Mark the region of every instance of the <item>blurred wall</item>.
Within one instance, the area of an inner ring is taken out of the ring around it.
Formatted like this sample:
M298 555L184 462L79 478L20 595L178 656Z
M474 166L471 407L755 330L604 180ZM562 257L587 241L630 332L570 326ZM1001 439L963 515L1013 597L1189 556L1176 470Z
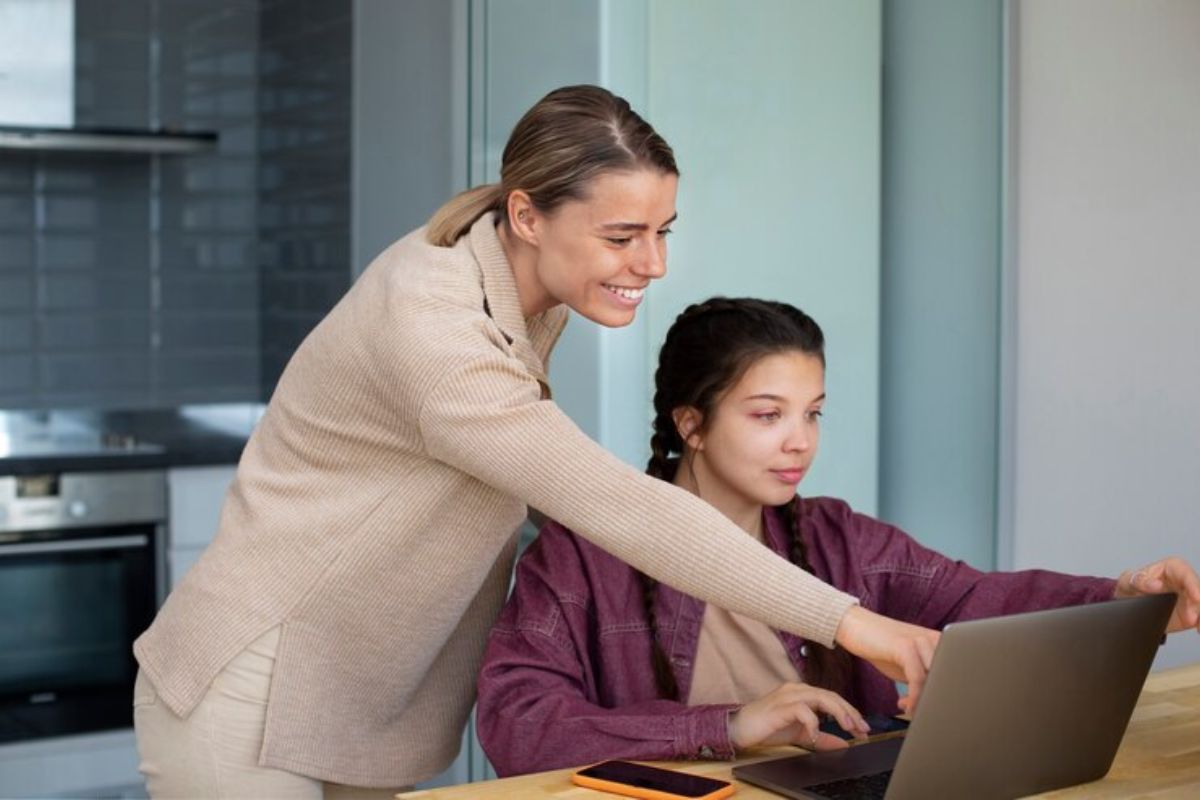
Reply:
M931 547L983 569L994 567L997 472L1000 309L1003 4L997 0L966 3L955 0L893 0L884 4L881 405L880 514Z
M879 282L881 9L878 0L833 3L760 0L750 6L716 1L658 0L650 5L648 117L675 148L682 174L669 275L648 293L646 308L652 365L670 322L688 304L716 294L769 297L795 304L814 316L826 333L828 367L821 453L801 492L840 496L867 513L876 511L879 425Z
M1002 529L1001 563L1106 574L1176 553L1200 564L1200 421L1195 402L1200 392L1200 146L1200 4L1187 0L1128 3L1117 0L1057 0L1018 4L1015 118L1015 287L1012 449L1012 528ZM1200 660L1200 636L1173 637L1158 664Z

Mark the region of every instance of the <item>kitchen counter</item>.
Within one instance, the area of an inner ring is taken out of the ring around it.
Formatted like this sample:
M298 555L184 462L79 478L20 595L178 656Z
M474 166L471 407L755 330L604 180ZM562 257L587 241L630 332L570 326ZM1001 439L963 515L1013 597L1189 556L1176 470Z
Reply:
M108 411L102 410L0 411L0 474L19 475L49 472L90 471L235 464L266 406L258 403L221 403L162 409Z

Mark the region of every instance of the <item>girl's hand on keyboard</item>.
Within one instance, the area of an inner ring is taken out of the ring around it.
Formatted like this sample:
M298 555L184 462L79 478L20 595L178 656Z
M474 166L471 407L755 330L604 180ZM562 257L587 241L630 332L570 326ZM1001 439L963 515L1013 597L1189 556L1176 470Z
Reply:
M735 711L729 718L729 734L731 743L738 750L760 745L796 744L811 750L830 750L848 747L843 739L819 730L819 714L831 715L843 729L861 739L866 737L869 727L859 712L838 694L802 683L789 682Z

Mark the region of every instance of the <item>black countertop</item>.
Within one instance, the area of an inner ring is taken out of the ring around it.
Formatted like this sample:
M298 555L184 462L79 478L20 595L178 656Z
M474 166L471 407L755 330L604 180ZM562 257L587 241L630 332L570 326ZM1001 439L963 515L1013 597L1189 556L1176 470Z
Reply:
M0 411L0 475L14 475L124 469L139 469L236 464L247 440L265 409L261 403L189 405L171 409L121 410Z

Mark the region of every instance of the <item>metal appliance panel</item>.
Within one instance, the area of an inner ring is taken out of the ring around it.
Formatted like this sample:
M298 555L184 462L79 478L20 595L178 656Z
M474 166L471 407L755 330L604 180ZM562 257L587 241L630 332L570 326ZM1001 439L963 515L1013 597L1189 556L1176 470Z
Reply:
M162 470L88 472L0 477L0 542L14 540L16 533L40 530L92 527L164 520L167 515L166 484Z

